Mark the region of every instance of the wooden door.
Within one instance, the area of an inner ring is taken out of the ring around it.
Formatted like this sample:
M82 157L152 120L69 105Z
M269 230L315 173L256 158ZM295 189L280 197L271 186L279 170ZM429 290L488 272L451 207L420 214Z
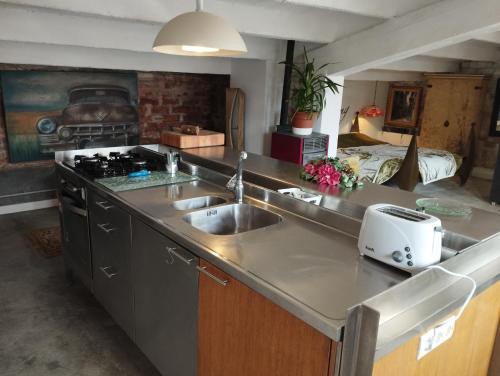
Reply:
M205 267L207 272L219 279L229 282L225 286L201 272L199 280L199 317L198 340L198 376L251 376L262 375L285 376L324 376L328 375L330 357L335 358L335 343L325 336L267 299L205 261L201 259L200 266Z
M479 124L481 103L483 95L484 78L480 76L430 76L427 81L419 141L419 146L422 147L446 150L457 154L466 155L468 150L470 134L473 124Z

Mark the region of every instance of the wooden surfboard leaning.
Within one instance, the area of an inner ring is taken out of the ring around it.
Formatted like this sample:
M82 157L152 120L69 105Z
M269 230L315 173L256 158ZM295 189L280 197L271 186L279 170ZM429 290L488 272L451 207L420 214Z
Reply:
M238 88L226 88L226 145L237 150L244 150L244 122L245 100L245 96L242 90Z

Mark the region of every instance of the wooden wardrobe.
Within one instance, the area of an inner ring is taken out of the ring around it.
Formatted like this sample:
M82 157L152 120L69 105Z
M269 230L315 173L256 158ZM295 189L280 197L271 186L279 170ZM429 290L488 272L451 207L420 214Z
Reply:
M487 89L487 82L484 75L440 74L425 74L425 81L423 109L421 116L420 135L418 142L419 147L423 147L446 150L459 155L466 157L470 154L471 143L480 125L482 108L484 95Z

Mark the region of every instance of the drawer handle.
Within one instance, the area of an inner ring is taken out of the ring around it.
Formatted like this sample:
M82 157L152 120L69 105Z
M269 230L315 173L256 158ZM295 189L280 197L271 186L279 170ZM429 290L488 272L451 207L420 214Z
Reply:
M177 252L175 247L166 247L167 251L172 255L176 257L180 260L187 264L187 265L191 265L191 264L194 260L194 258L187 258L181 255Z
M196 266L197 270L213 280L219 284L223 286L227 286L229 284L229 280L225 279L218 278L218 277L210 273L205 266Z
M101 267L99 268L105 275L108 279L111 279L118 274L116 271L113 271L113 267L112 266L108 266L106 267Z
M105 210L108 210L114 207L113 205L104 205L108 202L106 201L96 201L95 204Z
M110 228L105 227L111 224L107 223L103 223L105 224L97 224L97 228L98 227L102 230L107 233L109 233L116 230L117 229L112 227Z

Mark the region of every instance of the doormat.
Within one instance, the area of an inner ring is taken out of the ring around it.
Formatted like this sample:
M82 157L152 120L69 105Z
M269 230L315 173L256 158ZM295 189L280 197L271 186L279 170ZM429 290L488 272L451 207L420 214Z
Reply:
M26 237L30 240L35 251L41 256L45 258L51 258L57 256L61 254L61 230L59 226L37 229L32 230L26 233Z

